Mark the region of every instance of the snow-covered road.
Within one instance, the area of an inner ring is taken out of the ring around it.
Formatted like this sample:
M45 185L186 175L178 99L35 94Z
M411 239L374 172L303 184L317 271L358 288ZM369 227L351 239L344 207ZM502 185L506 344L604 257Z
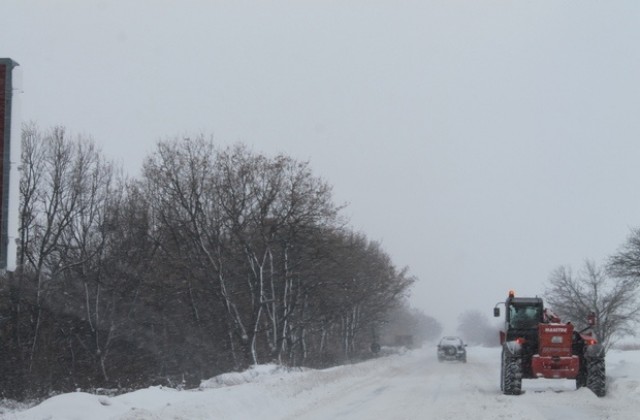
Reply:
M435 350L423 349L384 361L368 362L344 371L345 376L323 391L324 386L319 386L303 399L310 403L298 409L285 419L306 419L311 420L334 419L511 419L636 419L639 406L623 408L611 403L613 398L598 398L586 389L575 391L575 382L564 380L536 380L524 381L524 396L503 396L499 389L499 349L474 348L469 350L469 359L467 364L452 362L438 363L435 354Z
M611 351L607 358L609 394L599 399L587 389L575 390L575 382L566 380L523 380L524 395L504 397L499 390L499 363L500 349L473 347L468 348L468 363L445 362L439 363L433 346L384 357L357 364L322 370L309 370L286 372L274 366L260 366L248 372L227 375L203 383L200 390L184 391L155 387L111 398L79 393L61 395L48 400L36 407L20 412L5 412L2 418L14 420L49 420L92 419L100 420L167 419L212 419L239 420L258 418L262 420L393 419L545 419L580 420L601 419L630 420L640 417L640 351Z

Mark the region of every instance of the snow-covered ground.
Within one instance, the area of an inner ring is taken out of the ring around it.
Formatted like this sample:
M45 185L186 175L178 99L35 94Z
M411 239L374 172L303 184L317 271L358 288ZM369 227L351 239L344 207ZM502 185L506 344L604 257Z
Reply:
M499 348L468 347L468 363L437 362L435 346L426 346L420 349L386 356L361 363L321 370L286 371L273 365L259 366L246 372L228 374L203 382L199 390L182 390L154 387L114 397L98 396L80 392L59 395L29 409L14 411L0 408L0 418L11 420L51 420L92 419L99 420L224 419L299 420L353 419L358 420L385 419L557 419L568 420L611 419L620 420L640 418L640 351L610 351L607 358L608 395L600 399L587 389L575 390L574 380L523 380L524 395L507 397L499 391Z

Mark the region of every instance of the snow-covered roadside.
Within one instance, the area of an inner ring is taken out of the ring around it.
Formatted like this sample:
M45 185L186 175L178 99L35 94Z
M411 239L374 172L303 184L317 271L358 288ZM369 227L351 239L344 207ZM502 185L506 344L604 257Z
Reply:
M575 390L574 382L566 380L527 380L523 382L524 396L503 396L499 390L499 348L470 347L468 363L437 363L433 346L351 365L319 370L310 369L287 371L274 365L258 366L246 372L227 374L203 382L199 390L178 390L160 387L153 387L114 397L97 396L85 393L73 393L56 396L29 410L6 412L2 418L9 420L60 420L83 419L109 420L142 419L236 419L259 418L263 420L308 419L427 419L458 418L491 419L509 418L526 419L636 419L640 409L640 351L610 351L607 362L609 392L605 398L598 398L586 389Z

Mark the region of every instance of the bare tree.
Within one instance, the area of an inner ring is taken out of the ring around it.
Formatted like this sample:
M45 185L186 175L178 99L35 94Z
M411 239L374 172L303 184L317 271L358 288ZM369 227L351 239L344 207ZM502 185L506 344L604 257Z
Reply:
M639 284L634 280L629 278L615 279L609 276L605 270L599 267L593 261L585 261L584 265L576 276L569 267L561 266L552 272L549 278L549 286L545 292L547 304L564 320L573 322L578 329L586 328L589 315L594 312L597 322L594 331L598 339L602 342L606 349L610 348L616 339L625 334L634 334L633 324L640 318L640 307L638 307L636 293Z
M55 299L65 313L74 315L86 321L88 337L75 336L84 348L95 356L96 363L105 381L109 379L106 367L106 362L113 339L118 330L118 288L105 274L105 247L111 231L106 228L110 217L109 212L114 206L114 198L116 186L113 166L104 160L92 141L77 142L73 176L78 195L72 219L61 236L58 258L60 262L56 272L52 272L52 278L59 278L65 285L62 299ZM76 293L77 301L69 302L69 296ZM84 303L78 306L78 301ZM77 312L81 307L82 313Z
M307 301L309 313L314 314L313 328L319 331L321 339L316 351L322 354L326 351L339 360L346 360L369 348L371 330L386 319L389 310L396 307L406 296L406 292L415 279L408 275L408 269L398 270L393 266L388 255L383 251L378 243L369 241L364 235L346 231L325 232L325 255L318 259L316 269L317 280L313 286L313 293ZM341 352L338 358L337 349Z
M113 187L113 166L104 160L92 140L82 136L72 139L68 137L64 128L57 127L45 133L40 132L35 123L23 126L22 145L22 176L20 186L21 212L20 238L17 271L10 281L12 305L13 347L22 357L25 375L47 377L57 376L56 369L65 371L70 377L81 364L79 354L83 352L88 355L89 365L97 366L106 380L105 361L114 326L109 321L112 300L104 285L102 258L106 232L104 228ZM69 363L50 364L51 359L69 360Z
M379 244L346 229L332 198L330 185L312 173L309 164L283 155L268 157L252 152L242 145L220 149L202 138L159 142L156 152L146 160L140 181L121 178L88 137L70 138L60 126L42 134L34 124L23 128L19 265L15 274L0 281L0 385L5 389L29 389L41 394L51 391L53 377L59 390L105 386L138 386L160 380L173 385L190 377L193 381L253 363L273 360L292 365L338 363L369 350L375 329L405 298L414 279L406 269L397 269Z
M415 308L410 307L406 301L399 301L395 307L390 308L379 328L381 343L389 345L395 345L395 336L411 336L416 345L429 340L435 340L441 335L443 327L439 321L432 317Z
M608 266L608 270L611 275L617 278L621 278L628 277L640 282L640 229L633 229L629 235L626 241L617 253L610 258Z
M60 254L64 252L61 247L64 235L77 213L80 195L82 190L80 183L83 182L81 164L75 160L78 144L67 140L64 128L56 127L44 137L34 128L25 131L25 146L23 150L23 170L27 175L21 184L21 191L23 232L21 254L18 260L25 264L19 269L33 279L34 296L32 306L33 327L31 340L29 371L33 370L39 344L39 339L43 313L43 305L48 296L59 286L51 280L60 268L61 261Z
M232 287L240 285L239 278L233 276L234 259L227 240L233 221L225 218L219 206L219 196L225 192L216 188L214 163L216 151L212 143L201 138L159 142L155 153L145 161L143 172L143 193L150 204L151 224L150 234L164 259L163 264L173 275L156 279L156 289L164 294L156 297L185 307L173 310L189 310L192 315L190 322L203 326L206 311L215 314L211 319L218 318L216 324L225 326L225 337L236 368L240 367L245 363L238 349L238 342L246 346L249 340L247 323L240 306L241 294ZM185 298L175 300L175 296L184 294ZM218 331L211 327L210 332Z
M240 364L247 355L253 363L258 363L261 354L281 361L295 341L294 335L300 332L300 306L303 301L307 279L304 274L304 244L313 233L333 224L337 213L327 184L313 176L307 164L284 156L270 158L252 153L241 145L218 151L206 139L198 139L160 143L157 152L145 165L145 178L155 220L161 228L156 231L158 241L171 260L192 273L191 278L205 278L225 312L229 346Z

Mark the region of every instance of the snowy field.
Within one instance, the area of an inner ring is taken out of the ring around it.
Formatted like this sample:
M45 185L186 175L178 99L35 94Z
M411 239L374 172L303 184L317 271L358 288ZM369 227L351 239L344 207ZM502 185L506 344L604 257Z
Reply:
M608 395L600 399L587 389L575 390L575 382L567 380L523 380L524 395L504 397L499 390L499 370L500 348L468 347L468 363L447 362L438 363L434 345L387 356L357 364L327 369L286 372L272 365L259 366L246 372L228 374L205 381L198 390L182 390L154 387L114 397L97 396L81 392L59 395L29 409L15 411L0 407L0 418L11 420L163 420L219 419L304 420L350 419L360 420L383 419L549 419L578 420L601 419L623 420L640 419L640 351L610 351L607 357Z

